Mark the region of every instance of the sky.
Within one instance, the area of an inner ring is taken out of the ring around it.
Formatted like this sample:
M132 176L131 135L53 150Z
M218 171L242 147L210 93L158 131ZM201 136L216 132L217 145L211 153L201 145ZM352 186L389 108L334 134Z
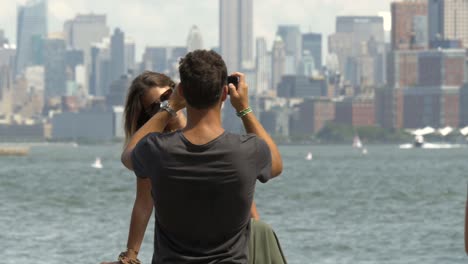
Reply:
M74 18L77 13L107 14L107 21L110 28L120 27L128 36L135 40L137 47L137 60L139 60L145 46L185 46L188 34L192 25L197 25L201 31L205 48L212 48L218 46L219 32L218 24L219 18L218 12L219 6L219 0L73 0L49 0L49 32L61 31L65 20ZM278 24L293 24L300 25L302 32L316 32L324 34L324 46L326 37L334 32L336 15L380 15L382 11L388 17L392 0L254 0L254 37L266 37L270 49ZM16 42L16 10L18 4L24 4L27 0L0 0L0 29L3 29L10 42ZM385 26L388 31L391 23L389 18Z

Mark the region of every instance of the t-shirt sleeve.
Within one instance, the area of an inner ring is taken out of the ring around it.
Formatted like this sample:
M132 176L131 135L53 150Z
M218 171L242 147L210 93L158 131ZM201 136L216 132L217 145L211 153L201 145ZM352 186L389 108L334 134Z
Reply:
M266 142L262 139L258 138L256 145L257 149L257 160L256 158L257 166L257 178L260 182L264 183L266 182L272 178L272 163L271 152Z
M134 172L136 176L142 178L146 178L150 177L152 160L154 160L154 143L152 143L150 139L150 135L148 135L143 138L138 143L133 150L131 156L133 168Z

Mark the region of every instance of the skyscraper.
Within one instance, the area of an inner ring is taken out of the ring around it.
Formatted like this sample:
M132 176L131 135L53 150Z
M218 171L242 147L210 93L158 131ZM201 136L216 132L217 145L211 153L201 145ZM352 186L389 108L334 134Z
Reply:
M203 39L201 33L201 32L197 26L195 24L190 30L187 40L187 48L188 52L190 52L199 49L203 49Z
M93 44L101 42L104 38L109 36L109 29L106 20L106 15L87 14L83 15L77 15L74 19L66 21L64 25L65 40L68 48L71 48L83 51L84 57L84 63L86 75L86 79L90 77L92 60L91 59L91 48ZM85 92L92 88L84 87Z
M111 36L110 51L110 77L111 81L119 80L122 75L126 74L125 63L125 37L124 33L118 28L116 28L113 35Z
M28 65L32 65L34 60L33 43L33 39L41 39L47 37L47 0L31 0L22 6L18 6L17 17L17 53L15 74L21 74Z
M89 93L96 96L105 96L108 94L110 85L112 82L110 75L111 68L110 63L111 58L110 53L110 38L105 38L102 42L93 44L91 48L91 54L90 75L89 82L90 88Z
M266 42L265 38L257 38L256 43L256 76L257 74L256 94L262 94L268 91L271 87L271 68L272 70L271 61L271 55L268 51Z
M425 49L428 45L428 40L427 35L428 30L427 21L428 8L427 0L413 0L411 1L407 0L402 2L395 2L391 4L392 20L392 50L413 49Z
M316 69L320 70L323 65L322 62L322 34L312 33L307 33L302 35L302 48L304 52L308 51L310 55L314 58L314 64Z
M220 51L222 56L226 63L229 72L242 70L244 65L251 65L253 61L253 0L220 0L219 4L220 6Z
M44 56L45 61L44 65L45 97L46 98L61 96L66 95L66 51L66 47L64 39L54 38L49 38L44 41L44 49L45 47Z
M286 70L286 52L285 45L281 37L280 36L276 36L276 38L273 44L272 55L272 84L274 91L277 91L277 86L281 81L281 79L284 74Z
M136 64L135 66L136 50L136 46L134 40L130 38L126 38L125 41L125 72L127 73L130 71L134 73L135 73L136 68L135 70Z
M439 39L452 40L460 40L465 48L468 48L468 0L428 0L429 6L429 38L431 42Z
M360 69L365 68L364 65L359 65L364 60L360 60L359 57L366 56L370 53L368 43L372 42L379 46L383 45L385 41L383 22L383 18L378 16L343 16L337 17L336 24L336 34L329 36L329 52L337 54L339 60L340 70L343 74L344 80L349 82L353 85L360 85L361 83ZM378 60L375 54L373 60ZM379 68L384 72L384 67ZM384 51L379 54L382 56ZM384 74L376 74L381 76Z
M295 66L298 66L301 60L302 56L302 36L299 25L279 25L277 31L277 35L281 37L283 41L285 46L286 54L293 57Z

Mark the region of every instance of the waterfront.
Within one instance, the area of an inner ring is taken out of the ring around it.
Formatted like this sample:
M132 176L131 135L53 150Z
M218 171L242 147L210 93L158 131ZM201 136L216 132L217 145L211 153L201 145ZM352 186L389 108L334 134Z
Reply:
M364 155L348 146L281 146L285 168L281 177L266 184L258 183L256 199L261 217L275 228L289 262L293 264L320 263L467 263L463 249L463 221L468 177L466 173L468 148L437 150L401 150L396 146L368 146L369 155ZM11 264L32 262L41 264L66 263L98 263L104 260L113 260L126 244L128 225L134 194L134 176L123 168L119 161L121 145L91 146L44 145L33 147L27 157L0 157L0 229L0 246L3 250L2 263ZM151 222L139 257L145 263L151 263L153 221ZM105 169L97 170L90 166L97 156L101 157ZM313 153L313 161L303 159L309 151Z

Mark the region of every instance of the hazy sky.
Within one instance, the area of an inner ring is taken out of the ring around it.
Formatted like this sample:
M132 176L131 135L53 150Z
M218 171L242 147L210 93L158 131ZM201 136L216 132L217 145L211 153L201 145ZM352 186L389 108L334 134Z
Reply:
M78 0L49 0L49 32L61 31L64 20L73 18L77 13L87 13L91 12L99 14L103 13L107 14L108 24L112 30L116 27L122 28L126 35L131 37L137 42L137 54L140 55L146 45L185 45L189 30L192 25L197 25L202 32L205 48L211 48L218 45L218 0ZM391 0L254 0L254 36L263 36L267 38L269 45L273 39L278 24L299 24L303 32L319 32L324 34L324 38L335 30L335 16L340 15L377 15L381 12L389 12ZM16 40L16 6L27 1L25 0L0 0L0 29L4 29L7 37L12 41Z

